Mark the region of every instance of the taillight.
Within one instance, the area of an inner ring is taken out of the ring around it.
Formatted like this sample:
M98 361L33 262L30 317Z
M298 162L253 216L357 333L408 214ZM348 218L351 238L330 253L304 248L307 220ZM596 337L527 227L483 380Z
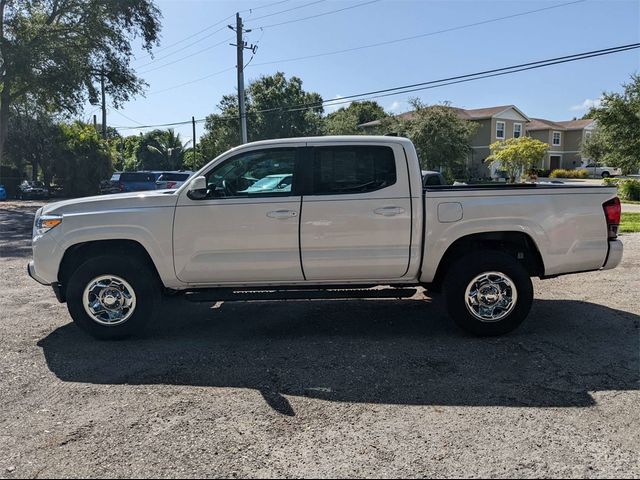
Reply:
M613 239L617 238L618 230L621 218L621 204L619 199L620 198L616 197L603 204L603 207L607 223L608 233L608 238Z

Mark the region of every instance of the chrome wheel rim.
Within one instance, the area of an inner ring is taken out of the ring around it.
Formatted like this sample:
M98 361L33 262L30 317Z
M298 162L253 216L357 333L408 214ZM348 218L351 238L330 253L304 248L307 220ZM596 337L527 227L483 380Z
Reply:
M113 275L102 275L90 281L84 291L83 298L84 307L86 312L92 320L102 325L109 326L119 325L125 322L131 317L135 310L136 304L136 296L134 290L128 282L120 277Z
M484 272L471 280L467 287L465 294L465 302L468 310L474 317L483 322L491 323L500 321L510 314L514 308L517 302L517 290L513 281L506 274L499 272Z

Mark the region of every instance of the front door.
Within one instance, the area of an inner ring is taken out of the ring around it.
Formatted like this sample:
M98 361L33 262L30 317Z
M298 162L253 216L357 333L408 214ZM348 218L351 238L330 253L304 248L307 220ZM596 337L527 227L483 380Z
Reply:
M194 284L223 284L267 282L294 282L303 280L299 251L298 235L301 200L296 182L297 148L291 148L258 149L241 153L216 165L207 174L207 192L203 199L189 198L186 192L182 192L176 210L173 230L175 271L181 281Z
M560 168L561 157L559 156L552 155L551 157L550 155L550 170L552 171Z
M407 273L410 256L412 225L411 201L407 166L401 146L350 146L342 144L334 146L317 146L311 149L311 157L307 160L312 163L310 194L304 196L302 209L300 243L304 274L307 280L320 281L324 280L363 281L401 278Z

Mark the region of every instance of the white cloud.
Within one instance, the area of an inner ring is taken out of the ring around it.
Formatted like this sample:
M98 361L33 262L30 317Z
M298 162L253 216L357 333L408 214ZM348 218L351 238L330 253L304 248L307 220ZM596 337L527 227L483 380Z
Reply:
M344 98L344 97L338 94L331 100L326 104L324 105L325 111L328 114L332 113L340 109L341 108L346 108L350 106L352 102L341 102L331 103L333 100L338 101Z
M398 101L394 101L391 105L387 107L387 111L393 114L396 114L401 112L402 108L402 104Z
M600 106L601 102L601 98L597 98L599 99L585 99L583 103L576 105L573 106L569 109L572 111L586 111L592 108L596 108Z

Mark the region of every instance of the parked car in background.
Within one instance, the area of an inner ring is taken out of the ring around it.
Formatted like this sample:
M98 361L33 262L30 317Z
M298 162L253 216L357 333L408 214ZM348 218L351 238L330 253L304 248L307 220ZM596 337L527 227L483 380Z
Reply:
M171 172L163 172L157 180L156 183L156 189L176 189L180 187L193 173L192 171L173 171Z
M586 169L591 177L600 176L598 177L606 178L614 176L618 176L622 175L621 169L609 166L600 166L593 162L583 162L579 169Z
M121 193L119 183L119 179L122 172L114 172L109 180L105 180L101 181L100 186L100 194L110 194Z
M22 200L23 199L49 199L49 191L46 187L43 182L37 181L29 181L25 180L20 184L18 192L18 198Z
M4 186L5 185L0 185L0 202L1 200L5 200L7 199L7 195L6 190Z
M117 181L119 192L132 192L152 190L157 189L156 182L163 172L145 171L139 172L122 172L120 173Z
M422 170L423 187L438 185L446 185L446 181L441 173L437 171L428 171Z

